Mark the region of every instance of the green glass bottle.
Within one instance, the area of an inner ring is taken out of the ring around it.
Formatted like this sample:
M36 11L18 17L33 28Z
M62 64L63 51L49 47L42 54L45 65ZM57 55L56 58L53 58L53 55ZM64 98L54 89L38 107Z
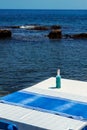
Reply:
M60 69L57 70L56 83L56 88L61 88L61 78L60 73Z

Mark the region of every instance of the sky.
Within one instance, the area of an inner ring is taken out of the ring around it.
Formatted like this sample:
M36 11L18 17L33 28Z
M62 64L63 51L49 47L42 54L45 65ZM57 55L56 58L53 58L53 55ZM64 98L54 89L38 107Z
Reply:
M87 0L0 0L0 9L87 9Z

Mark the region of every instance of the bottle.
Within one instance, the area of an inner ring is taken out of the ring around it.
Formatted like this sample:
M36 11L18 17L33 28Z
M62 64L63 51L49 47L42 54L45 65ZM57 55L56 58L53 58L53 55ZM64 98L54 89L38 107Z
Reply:
M61 78L60 73L60 69L57 70L56 83L56 88L61 88Z

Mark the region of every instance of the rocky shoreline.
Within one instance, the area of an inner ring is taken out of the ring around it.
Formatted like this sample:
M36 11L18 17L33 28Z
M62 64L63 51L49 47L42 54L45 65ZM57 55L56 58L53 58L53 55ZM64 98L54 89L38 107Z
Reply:
M46 26L40 25L25 25L23 26L8 26L0 27L1 28L0 31L0 39L7 38L11 38L12 37L12 33L11 29L23 29L30 30L45 31L49 31L47 33L49 34L45 35L50 39L60 39L64 38L79 39L87 39L87 32L83 33L73 34L62 34L62 27L59 25Z

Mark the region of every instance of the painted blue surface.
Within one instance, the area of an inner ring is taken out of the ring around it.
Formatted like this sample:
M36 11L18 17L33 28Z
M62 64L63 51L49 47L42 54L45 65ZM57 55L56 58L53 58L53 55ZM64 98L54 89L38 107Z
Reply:
M76 119L81 120L87 120L87 103L76 101L68 99L60 98L61 97L56 97L44 95L39 94L35 93L28 92L24 91L19 91L9 95L2 98L1 97L1 102L20 106L27 108L43 111L56 114L63 116L67 116L67 117Z
M0 130L18 130L17 126L14 124L10 122L4 121L6 120L0 120Z

